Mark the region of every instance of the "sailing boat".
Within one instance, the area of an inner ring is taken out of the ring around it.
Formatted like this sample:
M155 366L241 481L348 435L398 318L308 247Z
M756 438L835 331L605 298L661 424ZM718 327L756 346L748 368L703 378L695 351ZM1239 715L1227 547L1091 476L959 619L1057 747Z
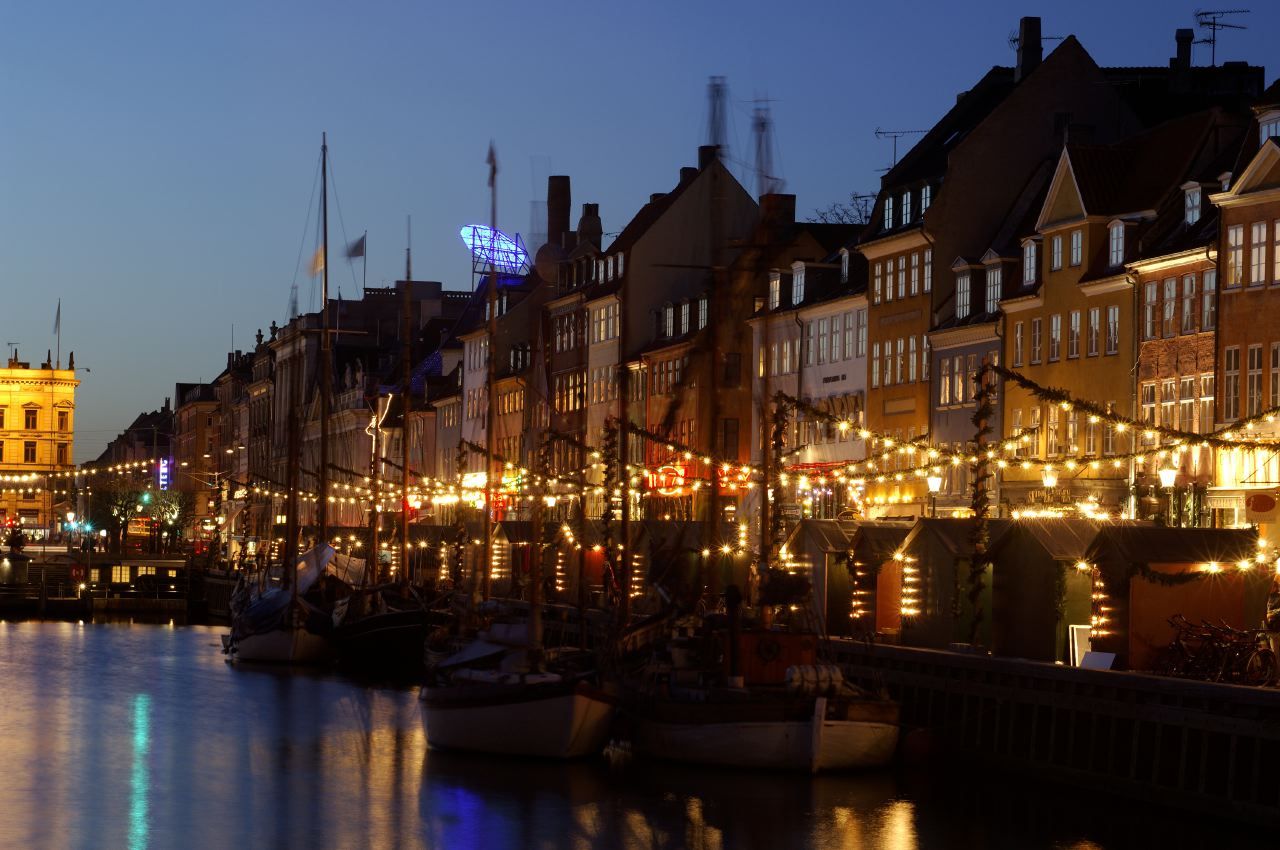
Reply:
M298 537L298 479L300 468L297 375L292 376L288 414L288 449L286 463L286 529L279 585L273 584L269 569L252 578L243 576L232 597L232 629L223 639L224 652L233 660L243 661L312 664L332 661L333 655L331 616L305 597L333 561L334 551L327 543L328 418L331 387L329 348L327 192L327 138L322 135L321 183L322 246L316 263L322 273L322 328L321 347L319 513L320 543L299 558L295 556Z
M579 649L545 649L542 642L543 585L543 498L533 498L533 529L528 622L493 625L451 657L436 665L420 694L428 743L431 748L562 759L581 757L601 752L610 732L616 700L599 687L594 654ZM488 325L489 359L487 380L485 557L481 587L487 596L492 543L494 468L494 387L496 376L497 269L491 259L488 288ZM496 158L491 145L489 153L491 200L491 232L496 232ZM541 435L535 468L546 473L546 434Z

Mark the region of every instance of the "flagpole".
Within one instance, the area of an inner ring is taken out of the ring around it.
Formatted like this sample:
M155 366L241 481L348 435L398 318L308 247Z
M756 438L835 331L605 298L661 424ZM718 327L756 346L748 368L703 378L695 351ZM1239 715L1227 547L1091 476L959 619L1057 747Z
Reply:
M61 336L60 317L60 297L58 300L55 321L55 328L57 352L56 368L60 368L60 340Z
M362 288L367 288L367 229L362 238Z

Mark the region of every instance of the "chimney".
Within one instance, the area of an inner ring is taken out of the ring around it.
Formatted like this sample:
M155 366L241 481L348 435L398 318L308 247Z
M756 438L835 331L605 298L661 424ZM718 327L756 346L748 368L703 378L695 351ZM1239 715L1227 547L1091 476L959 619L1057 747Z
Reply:
M682 185L690 181L696 177L698 173L698 168L692 167L682 167L680 170L680 184Z
M570 177L566 175L550 175L548 181L546 206L547 218L547 242L554 246L562 246L564 234L569 231L571 202Z
M601 244L603 232L598 210L598 204L592 203L584 203L582 215L577 227L578 245L589 242L599 248Z
M1041 18L1032 16L1020 18L1017 54L1017 63L1015 71L1015 82L1020 81L1033 71L1042 62L1043 52L1041 36Z
M795 214L796 196L792 194L771 193L760 196L760 214L762 222L772 227L781 227L795 224Z
M698 148L698 168L700 170L706 167L718 158L719 154L719 145L703 145Z
M1176 54L1170 63L1171 67L1179 69L1186 69L1191 67L1191 51L1195 33L1189 28L1180 28L1175 31Z

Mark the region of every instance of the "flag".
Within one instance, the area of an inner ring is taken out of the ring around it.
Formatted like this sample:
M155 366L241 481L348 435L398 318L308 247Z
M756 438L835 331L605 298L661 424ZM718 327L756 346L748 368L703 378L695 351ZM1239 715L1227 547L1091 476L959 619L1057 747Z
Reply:
M323 247L317 249L310 266L310 274L313 276L317 275L324 271L325 267L324 252Z
M55 317L55 321L53 327L53 334L58 335L60 332L60 299L58 299L57 307Z
M496 153L492 140L488 150L486 162L490 167L488 184L491 189L496 185L497 163Z
M367 233L355 241L351 243L348 247L346 255L348 259L359 258L365 258L365 252Z

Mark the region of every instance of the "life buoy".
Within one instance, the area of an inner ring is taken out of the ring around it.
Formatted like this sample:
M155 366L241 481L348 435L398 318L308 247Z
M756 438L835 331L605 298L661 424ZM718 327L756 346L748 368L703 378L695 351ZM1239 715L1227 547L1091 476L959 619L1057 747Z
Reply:
M780 641L772 637L765 637L757 641L756 646L756 652L757 656L762 662L767 663L773 662L781 656L782 648Z

